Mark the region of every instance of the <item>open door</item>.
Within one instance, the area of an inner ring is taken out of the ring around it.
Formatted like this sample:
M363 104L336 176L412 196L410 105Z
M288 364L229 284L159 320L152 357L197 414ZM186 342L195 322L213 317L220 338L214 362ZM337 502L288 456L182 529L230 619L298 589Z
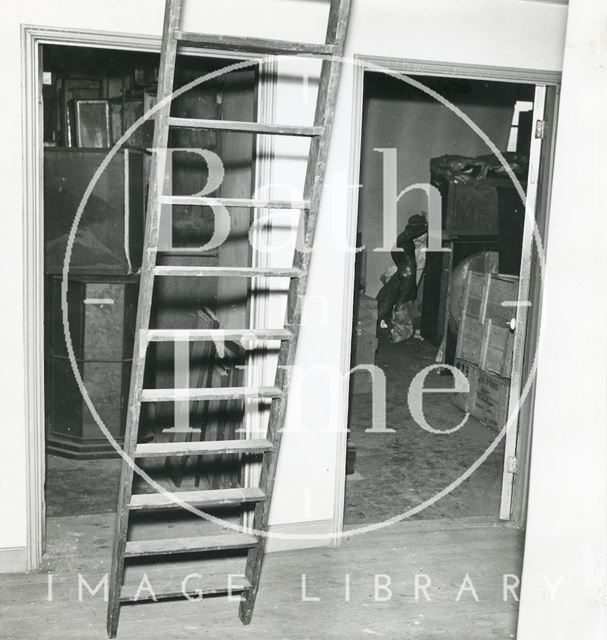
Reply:
M531 139L529 158L529 170L525 204L525 214L518 291L515 301L503 301L504 306L512 305L513 317L511 328L513 335L513 354L508 407L508 418L505 442L504 459L500 508L500 519L509 520L511 516L514 478L517 472L517 445L519 430L519 413L526 382L523 378L526 336L530 307L531 270L534 236L537 214L538 185L544 128L546 96L546 85L537 85L535 89Z

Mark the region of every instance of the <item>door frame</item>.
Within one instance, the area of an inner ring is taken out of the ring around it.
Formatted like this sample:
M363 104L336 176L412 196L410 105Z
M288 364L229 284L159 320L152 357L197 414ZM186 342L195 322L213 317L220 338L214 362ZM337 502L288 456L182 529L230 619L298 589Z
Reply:
M353 117L351 130L349 184L360 184L362 137L364 76L367 71L377 71L379 67L395 73L493 81L539 85L545 85L549 96L544 117L554 124L556 120L561 73L556 71L453 63L359 55L354 55L352 101ZM520 456L512 494L512 505L510 523L516 526L523 526L525 522L530 448L534 397L532 385L527 399L520 410L517 451ZM343 470L338 476L335 495L334 533L337 539L343 530L345 506L345 470L349 401L348 384L339 403L342 408L338 430L337 469ZM342 326L341 369L344 373L350 370L354 291L355 254L349 252L346 258ZM541 219L536 219L541 237L544 238L548 219L555 131L555 126L548 126L543 145L538 200L543 206ZM526 327L526 355L537 342L541 309L541 287L536 278L530 283L533 306ZM359 189L351 189L348 206L347 227L347 246L355 246L358 223ZM531 268L532 274L537 274L537 260L533 259ZM530 367L526 361L524 371L528 373Z
M542 157L543 137L538 135L532 128L529 155L527 186L525 194L525 217L522 236L521 264L519 271L519 285L517 289L516 306L513 311L515 326L513 337L513 354L507 414L507 428L504 440L504 449L499 518L503 520L510 520L512 511L512 500L517 468L517 447L520 424L519 413L522 392L531 390L526 383L527 377L524 365L526 353L527 321L530 315L528 311L529 293L532 288L531 264L534 253L534 224L539 210L538 197L540 166ZM532 123L546 120L546 84L535 84L534 89ZM510 423L510 415L516 415L516 419ZM527 215L532 212L533 220Z
M25 415L27 430L26 450L27 550L27 567L31 572L40 566L45 540L45 436L44 367L44 256L43 231L44 217L43 194L43 114L41 83L40 45L46 44L156 53L161 51L161 37L114 32L59 28L25 24L21 26L22 122L23 157L22 163L23 197L23 261L24 273L23 288L25 327L25 369L26 382ZM275 76L271 71L260 73L256 96L258 113L265 114L273 100ZM264 56L182 47L179 52L192 56L259 60ZM261 150L257 147L254 171L255 177L268 175L272 161L272 151L267 144ZM253 304L248 314L253 317L261 312ZM264 300L259 300L256 305L263 306Z

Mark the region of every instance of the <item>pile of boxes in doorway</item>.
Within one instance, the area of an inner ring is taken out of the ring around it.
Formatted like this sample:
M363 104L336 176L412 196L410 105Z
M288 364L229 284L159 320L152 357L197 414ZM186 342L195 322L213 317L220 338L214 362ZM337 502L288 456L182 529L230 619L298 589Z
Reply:
M470 271L467 277L454 366L468 378L469 393L452 394L453 403L497 432L502 429L507 421L513 353L514 331L512 307L502 305L504 301L516 300L519 277L494 273L481 273Z
M436 363L457 367L469 381L469 393L452 395L455 404L494 430L500 430L507 419L510 396L516 308L512 302L517 300L524 214L524 203L500 162L493 156L469 157L446 155L431 160L432 184L441 192L442 218L442 251L426 254L428 223L426 214L421 212L410 217L391 254L393 264L382 277L383 286L375 300L359 292L353 342L352 367L375 363L379 327L386 327L391 342L403 342L412 337L419 328L419 336L437 349ZM528 161L524 155L504 152L503 157L522 184L526 184ZM370 393L372 377L364 370L351 375L352 394Z

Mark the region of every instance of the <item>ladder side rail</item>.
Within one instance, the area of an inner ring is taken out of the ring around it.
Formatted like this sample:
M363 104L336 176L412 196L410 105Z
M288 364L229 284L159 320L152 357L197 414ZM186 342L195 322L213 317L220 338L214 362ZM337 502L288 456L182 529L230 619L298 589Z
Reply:
M142 263L136 323L137 331L135 336L124 444L124 452L132 458L136 447L140 417L141 397L147 349L140 348L141 332L148 329L154 280L153 274L159 234L160 200L164 186L166 155L159 150L167 148L169 131L168 122L171 106L171 100L156 113L155 121L154 142L155 151L152 157L144 239L144 249ZM112 561L107 620L107 629L110 639L116 636L120 612L120 592L122 587L124 570L124 557L128 527L128 506L132 492L133 470L124 460L122 463ZM171 94L173 87L177 49L177 41L173 35L180 26L183 0L166 0L158 90L159 100Z
M261 471L260 486L267 497L266 502L257 504L253 521L254 530L266 531L267 527L280 446L286 414L291 371L295 359L304 298L306 292L317 218L319 210L337 98L351 0L332 0L327 29L327 43L335 43L335 59L323 60L319 87L314 126L324 126L324 132L322 136L311 141L306 177L304 185L304 198L310 200L310 208L307 215L302 216L304 227L304 251L295 251L294 267L302 270L303 274L299 279L291 281L288 294L285 328L293 330L293 340L282 344L279 352L275 386L286 392L281 397L273 400L270 412L267 437L274 445L273 451L264 454ZM258 590L260 573L267 540L266 536L261 536L256 546L249 551L246 570L246 579L251 585L244 593L240 604L239 617L244 624L250 623Z

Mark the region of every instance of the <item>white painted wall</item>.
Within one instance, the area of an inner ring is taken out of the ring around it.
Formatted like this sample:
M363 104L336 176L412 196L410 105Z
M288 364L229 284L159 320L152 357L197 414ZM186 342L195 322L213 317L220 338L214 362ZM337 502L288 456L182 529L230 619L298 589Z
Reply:
M21 164L21 116L20 25L25 23L59 27L160 35L164 0L145 0L145 11L140 0L23 0L17 3L2 3L0 18L0 58L4 63L1 86L4 150L0 160L5 213L0 219L3 250L0 254L0 272L7 275L3 283L4 311L0 318L4 363L0 373L0 402L3 408L3 427L0 431L0 549L26 545L25 402L23 344L23 236ZM354 0L348 48L349 53L437 61L558 70L561 64L566 6L515 0L429 0ZM341 349L344 311L352 302L343 298L347 279L345 253L336 249L332 237L345 238L349 227L347 178L350 168L350 140L352 120L352 70L345 66L329 165L328 183L334 187L321 212L317 247L310 282L311 296L326 296L329 306L326 326L307 325L302 332L298 365L303 368L321 365L340 367L347 359ZM345 414L334 392L318 377L311 383L317 393L313 401L291 406L288 418L291 431L298 425L312 432L312 436L286 434L272 517L274 524L332 520L335 510L335 491L342 478L335 460L337 416ZM186 29L318 41L323 39L326 4L319 0L195 0L186 1ZM297 103L289 103L286 109L295 120ZM293 159L295 172L299 162Z
M354 1L347 53L489 65L559 70L566 10L555 5L524 2L426 2L393 2L389 0ZM304 326L296 365L304 371L322 366L342 370L349 365L349 358L342 348L344 332L349 333L348 312L353 302L345 293L348 289L347 256L343 249L349 236L353 243L355 225L349 207L351 158L349 153L353 121L353 68L345 65L328 167L326 194L320 216L309 290L311 296L324 298L329 304L328 322ZM309 518L316 521L333 517L334 510L340 507L330 489L343 483L343 470L337 467L333 457L338 441L336 430L345 428L346 405L336 380L331 386L323 375L318 375L303 384L303 406L290 405L287 418L288 429L298 426L314 432L315 438L285 437L272 515L272 522L284 522L283 514L303 521L306 492L312 506Z
M571 0L565 51L548 241L547 270L544 293L531 462L530 487L518 639L522 640L583 638L587 640L602 640L607 634L606 554L607 550L607 336L604 329L607 318L607 226L603 160L607 134L604 113L604 99L607 94L607 4ZM572 291L584 304L580 312L563 313L563 299ZM568 221L572 210L583 212L584 233L572 234ZM561 257L567 252L576 259L574 267ZM553 598L547 582L558 585Z

